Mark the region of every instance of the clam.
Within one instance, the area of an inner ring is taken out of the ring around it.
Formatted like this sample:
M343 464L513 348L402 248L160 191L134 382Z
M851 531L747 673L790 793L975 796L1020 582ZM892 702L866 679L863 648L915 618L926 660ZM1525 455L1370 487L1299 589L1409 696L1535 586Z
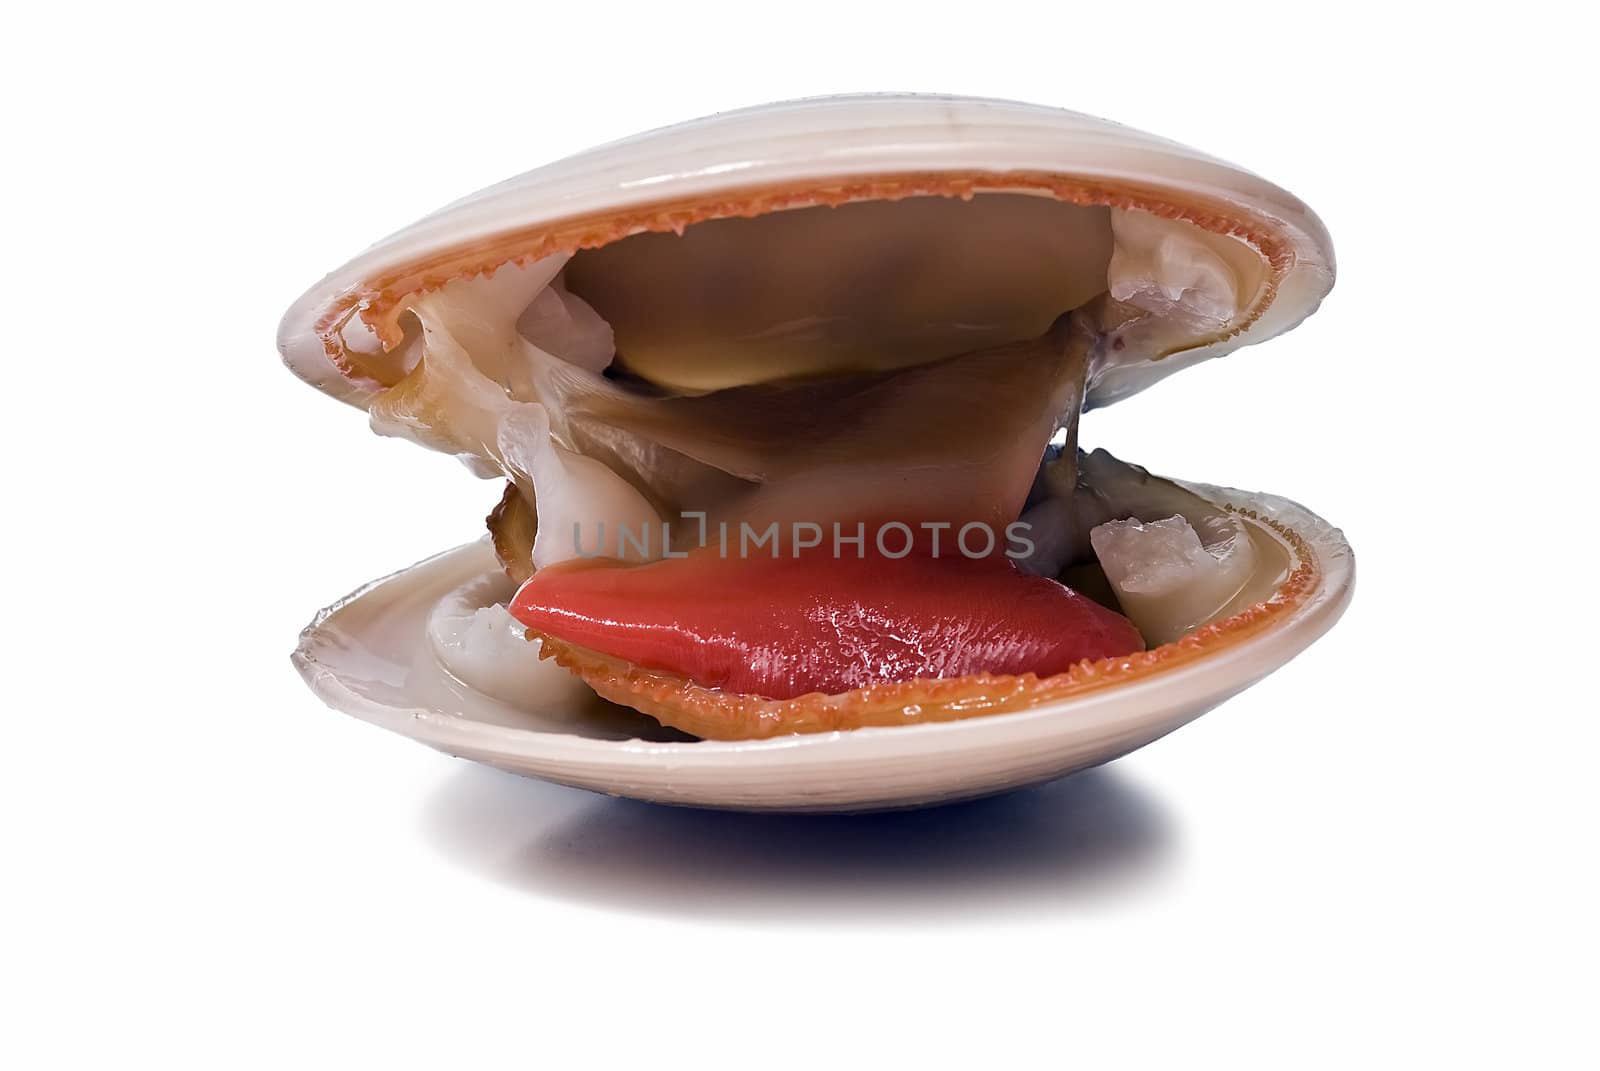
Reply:
M368 413L374 430L457 455L479 476L505 480L485 538L376 583L324 611L303 634L295 663L328 703L449 751L561 782L652 799L718 806L853 809L965 797L1045 779L1112 758L1164 734L1275 669L1332 626L1352 590L1354 561L1340 532L1288 499L1157 477L1102 450L1079 449L1078 415L1133 394L1178 369L1295 327L1333 285L1328 234L1305 205L1263 179L1181 146L1087 116L1021 104L945 97L869 96L800 101L728 113L614 143L521 176L455 203L371 248L306 293L283 318L279 349L299 377Z

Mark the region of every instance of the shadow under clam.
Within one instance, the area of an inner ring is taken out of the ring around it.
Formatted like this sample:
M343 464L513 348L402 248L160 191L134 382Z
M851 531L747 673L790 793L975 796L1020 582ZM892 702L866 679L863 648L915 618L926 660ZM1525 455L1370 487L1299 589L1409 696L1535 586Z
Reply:
M425 833L442 856L470 871L533 894L637 912L685 918L858 921L879 924L907 920L1063 912L1119 898L1159 882L1171 864L1177 839L1170 819L1156 801L1118 772L1100 768L1040 786L974 801L917 810L853 815L799 815L740 813L676 808L600 796L465 764L427 800L422 817Z

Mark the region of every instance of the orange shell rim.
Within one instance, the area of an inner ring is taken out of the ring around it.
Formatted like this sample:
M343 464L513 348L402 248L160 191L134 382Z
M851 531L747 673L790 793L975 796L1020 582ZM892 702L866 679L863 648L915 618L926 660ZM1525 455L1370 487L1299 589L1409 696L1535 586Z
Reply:
M355 318L371 330L387 353L404 339L400 318L413 299L460 279L491 275L501 267L605 245L638 233L682 232L689 225L715 219L753 217L776 211L868 201L891 201L924 195L969 199L985 193L1026 193L1079 205L1132 209L1187 222L1213 233L1240 240L1256 251L1268 266L1266 279L1251 309L1225 332L1184 348L1197 348L1237 336L1254 324L1271 304L1294 259L1291 244L1269 218L1248 212L1235 203L1187 193L1188 204L1175 204L1170 191L1130 182L1109 182L1041 171L923 171L745 188L571 217L513 228L481 240L416 257L372 275L339 294L316 317L313 328L330 362L347 380L371 390L393 386L393 376L344 343L343 332Z

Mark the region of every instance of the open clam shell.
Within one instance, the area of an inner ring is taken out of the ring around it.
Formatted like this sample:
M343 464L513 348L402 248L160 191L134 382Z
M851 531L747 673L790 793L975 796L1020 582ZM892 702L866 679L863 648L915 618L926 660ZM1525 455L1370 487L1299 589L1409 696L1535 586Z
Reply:
M372 410L375 426L464 456L481 475L502 471L530 503L541 464L599 474L585 507L634 517L685 509L685 496L646 498L609 464L644 462L613 442L572 440L550 386L583 377L599 393L613 334L648 330L653 345L701 322L691 287L654 306L627 300L653 282L683 278L683 265L725 267L749 255L786 268L774 240L835 252L857 218L892 235L942 234L955 267L926 287L920 275L894 297L899 317L860 320L912 354L919 315L973 289L989 322L950 313L959 329L1001 323L1000 334L912 359L930 362L1052 329L1082 378L1048 385L1070 412L1120 400L1183 367L1288 330L1312 312L1333 283L1333 250L1323 226L1299 200L1251 173L1172 143L1091 117L1015 103L940 97L871 96L794 102L729 113L620 141L518 177L452 204L378 244L310 289L284 316L278 344L291 370L329 395ZM320 614L304 632L294 662L328 704L451 753L567 784L651 800L718 807L844 810L911 805L983 794L1051 778L1119 756L1174 729L1286 662L1330 627L1350 596L1354 559L1338 530L1286 499L1188 483L1204 502L1242 519L1281 570L1173 641L1050 676L915 682L903 704L895 691L780 709L755 696L686 695L683 683L549 649L583 681L525 651L489 668L467 664L510 634L491 610L512 592L488 542L462 547L370 585ZM720 377L719 357L691 367L631 351L624 374L691 401L757 380ZM764 456L665 474L687 493L756 475L785 449L781 422L765 427ZM715 460L665 409L651 417L666 455ZM421 418L447 388L479 408L448 430ZM504 430L513 424L542 443L565 443L563 456L508 453ZM845 293L876 276L869 265L842 283L821 272L774 277ZM997 282L990 271L1023 246L1022 264L1059 266L1062 280L1035 287L1040 272L1028 266ZM496 375L437 349L458 335L476 345ZM707 736L760 736L797 729L808 735L698 743L638 712ZM515 365L527 329L541 332L545 366ZM1031 441L1008 448L1030 466L1006 506L1014 512L1039 451ZM782 366L791 383L849 365L835 353L836 364ZM716 313L739 339L742 299L721 298ZM665 245L654 237L689 230L705 240ZM947 206L976 199L985 210L956 218ZM742 228L734 246L721 246L724 223ZM699 294L728 291L720 277L703 281ZM1041 230L1067 235L1054 247L1033 237ZM1032 294L1022 310L1005 305L1014 291ZM1035 327L1008 336L1026 311ZM848 297L829 311L857 314ZM546 567L535 542L530 566Z

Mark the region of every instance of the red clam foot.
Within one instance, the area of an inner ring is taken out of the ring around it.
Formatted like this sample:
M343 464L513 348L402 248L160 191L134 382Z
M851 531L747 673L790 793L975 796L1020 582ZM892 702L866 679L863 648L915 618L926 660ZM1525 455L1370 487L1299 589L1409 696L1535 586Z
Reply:
M836 557L820 554L794 559L722 558L708 550L640 566L578 561L542 571L524 584L511 604L511 614L546 641L545 654L585 677L600 693L700 735L760 735L956 717L1014 699L1038 680L1066 674L1078 665L1143 651L1143 640L1128 620L1055 581L1022 573L1003 557ZM663 706L693 707L706 716L663 715ZM681 723L685 717L709 723L696 729Z

